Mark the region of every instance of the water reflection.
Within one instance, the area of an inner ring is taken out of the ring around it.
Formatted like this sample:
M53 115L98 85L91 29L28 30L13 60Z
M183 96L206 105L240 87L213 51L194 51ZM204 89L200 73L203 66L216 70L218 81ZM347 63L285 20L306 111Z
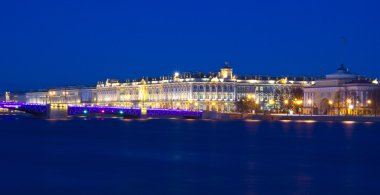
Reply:
M249 121L166 120L166 119L145 120L125 119L80 118L66 121L52 120L54 124L46 120L1 121L0 146L5 149L1 155L8 161L0 161L1 173L5 179L1 182L5 186L24 186L18 194L26 194L34 190L54 194L57 190L73 188L73 180L77 189L85 194L107 194L112 187L113 192L120 192L124 194L161 194L322 194L326 192L333 194L359 194L364 191L375 195L380 188L376 179L380 172L378 152L380 148L378 141L380 124L335 122ZM347 141L348 137L355 141Z
M345 138L349 140L351 140L353 136L353 129L356 123L355 121L344 121L341 123L343 123Z

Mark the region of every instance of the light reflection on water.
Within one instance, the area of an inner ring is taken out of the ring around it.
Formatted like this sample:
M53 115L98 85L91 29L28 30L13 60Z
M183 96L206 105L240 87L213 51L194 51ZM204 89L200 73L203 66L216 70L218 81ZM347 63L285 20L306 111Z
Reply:
M18 190L19 194L42 191L53 195L57 190L76 189L86 194L109 194L110 189L119 194L161 194L308 194L323 194L327 192L334 194L359 194L363 192L375 194L379 188L376 175L380 175L379 156L380 147L378 143L380 124L376 123L269 121L244 120L240 121L225 121L185 119L181 120L153 119L117 119L87 118L80 118L76 120L45 120L1 121L0 147L7 149L2 151L2 157L8 161L0 161L0 171L2 176L0 192L5 189ZM8 186L24 186L19 188Z
M347 124L353 124L357 122L353 121L342 121L342 123Z
M293 122L302 123L314 123L318 121L313 120L296 120Z
M249 122L262 122L259 120L250 119L246 119L242 121Z

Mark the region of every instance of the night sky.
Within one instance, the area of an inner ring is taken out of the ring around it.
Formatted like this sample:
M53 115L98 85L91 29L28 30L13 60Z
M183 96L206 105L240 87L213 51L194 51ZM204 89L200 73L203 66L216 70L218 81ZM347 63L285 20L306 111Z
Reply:
M0 90L27 90L75 84L94 84L98 81L113 78L124 80L144 76L158 76L171 74L175 71L217 71L226 61L230 62L236 74L305 75L320 75L335 71L339 64L344 63L354 72L375 77L380 76L380 3L376 1L357 0L336 1L330 0L306 1L285 0L217 1L194 0L190 1L146 1L142 0L124 1L81 1L77 0L47 1L23 1L3 0L0 4L0 63L1 69Z

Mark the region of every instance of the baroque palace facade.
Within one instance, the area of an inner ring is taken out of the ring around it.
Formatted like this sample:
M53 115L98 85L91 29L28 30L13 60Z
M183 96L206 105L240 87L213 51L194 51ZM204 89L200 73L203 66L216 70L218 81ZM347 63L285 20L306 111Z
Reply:
M205 110L209 111L226 112L235 111L235 102L244 97L250 98L260 105L262 110L268 110L275 106L272 102L276 102L274 93L277 88L281 88L302 87L311 85L314 79L308 78L294 78L294 80L284 77L262 77L258 76L244 77L239 77L233 74L233 69L226 65L217 73L211 73L207 74L199 73L184 73L182 74L176 73L172 76L158 78L142 79L139 81L134 81L121 83L114 80L108 80L105 82L99 82L96 88L97 92L97 104L133 107L163 108L170 109Z
M221 112L230 112L235 111L235 103L243 97L254 100L262 110L270 110L276 107L279 103L274 94L277 89L299 87L303 88L314 84L314 78L308 77L281 77L259 76L237 76L233 74L233 69L226 65L219 72L206 74L198 72L194 73L176 73L171 76L166 76L158 78L144 78L137 80L122 82L108 79L104 82L99 82L96 87L90 88L86 87L72 88L53 89L43 92L32 92L26 94L26 100L30 103L46 103L59 105L72 104L86 104L129 107L152 108L179 109L216 111Z

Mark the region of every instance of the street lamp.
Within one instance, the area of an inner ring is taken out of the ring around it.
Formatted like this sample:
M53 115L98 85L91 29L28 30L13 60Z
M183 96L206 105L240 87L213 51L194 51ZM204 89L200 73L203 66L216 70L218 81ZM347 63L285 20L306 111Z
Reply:
M313 113L312 103L312 100L310 99L308 100L307 101L308 106L309 104L310 112L311 117Z
M274 100L272 99L270 99L269 102L268 102L271 107L274 105Z
M333 103L334 102L330 100L328 101L329 107L329 111L330 115L332 115L331 108L331 107Z
M352 100L351 99L347 99L346 101L347 105L346 104L347 110L347 114L346 115L350 114L349 113L350 108L351 106Z
M303 102L302 100L296 100L296 103L298 106L299 117L301 115L301 111L300 113L301 108L300 107Z
M371 106L372 102L370 99L368 100L367 101L368 107L371 107L371 112L373 112L373 110Z
M289 101L288 100L284 100L284 103L286 107L287 117L289 113L289 108L288 107Z

